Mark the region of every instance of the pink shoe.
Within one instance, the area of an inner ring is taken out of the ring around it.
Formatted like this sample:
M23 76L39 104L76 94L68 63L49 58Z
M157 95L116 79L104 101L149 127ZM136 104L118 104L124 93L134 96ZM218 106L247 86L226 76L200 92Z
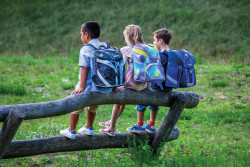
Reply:
M105 122L99 122L99 125L105 127L109 127L111 124L111 120L109 120Z
M115 129L110 129L110 127L106 127L108 128L100 129L98 130L102 133L104 133L110 136L115 136Z

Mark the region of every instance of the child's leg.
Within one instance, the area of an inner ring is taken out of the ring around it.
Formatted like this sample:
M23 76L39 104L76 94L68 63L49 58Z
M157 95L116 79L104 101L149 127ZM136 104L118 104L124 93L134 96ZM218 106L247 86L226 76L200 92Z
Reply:
M151 110L150 115L150 123L149 121L150 126L154 125L155 124L155 120L156 120L159 108L159 106L151 106L150 104L149 109Z
M98 104L97 106L93 106L87 107L87 120L86 127L89 128L93 126L94 120L96 115L96 111L98 107Z
M124 107L123 107L119 104L114 104L112 112L111 121L110 129L111 127L111 129L115 129L115 127L117 120L121 114L120 109L121 108L125 109L124 108L125 106L124 104Z
M143 124L144 118L144 112L138 111L137 110L137 114L138 122L142 122ZM139 126L141 126L140 124Z
M125 108L125 104L121 104L120 107L120 109L118 119L120 116L123 112Z
M155 121L158 113L159 107L157 106L151 106L150 104L149 109L151 110L150 115L150 120L148 124L147 123L145 127L147 132L151 134L152 134L156 132L155 125Z
M66 137L71 139L75 139L76 135L76 131L75 131L77 123L78 123L79 118L79 114L83 112L84 110L84 108L80 108L82 109L79 109L75 111L70 113L70 121L69 125L71 127L60 131L60 134Z
M80 115L83 111L84 113L84 108L81 108L75 111L70 113L70 131L75 131L77 123L78 123L79 117L79 113Z
M115 127L117 120L121 113L120 112L120 104L114 104L112 112L110 126L107 126L107 128L101 129L99 129L100 132L105 133L110 136L115 136Z
M148 106L140 105L136 105L137 115L138 125L141 126L143 125L144 117L144 112L146 111L146 107Z
M111 119L105 122L99 122L99 125L104 127L108 127L111 126L111 121L113 113L113 111L115 107L114 105L112 112ZM117 120L123 112L125 108L125 106L126 105L122 104L120 106L119 112L117 111L118 113ZM117 108L114 110L119 110Z
M79 114L70 113L70 131L75 131L77 123L78 123L79 118Z
M158 112L158 110L151 110L150 115L150 121L155 122Z

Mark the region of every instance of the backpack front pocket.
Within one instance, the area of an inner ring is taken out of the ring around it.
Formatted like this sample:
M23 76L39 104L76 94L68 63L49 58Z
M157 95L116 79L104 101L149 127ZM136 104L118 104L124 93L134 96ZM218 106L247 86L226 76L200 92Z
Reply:
M166 79L165 86L169 87L178 88L180 84L180 80L182 71L182 67L171 63L169 63L167 67L166 74Z
M149 64L146 68L146 82L151 82L149 81L153 82L151 81L156 82L161 82L165 80L164 71L164 70L163 66L158 64L159 63L153 63Z
M115 84L116 86L118 82L117 73L118 72L116 67L109 61L97 59L96 62L96 73L92 78L92 79L97 87L114 87Z
M195 73L194 69L192 68L184 68L183 71L182 80L181 78L180 86L183 87L187 87L194 86L196 82Z
M146 74L145 69L145 65L143 64L133 63L133 77L135 81L140 82L145 82Z

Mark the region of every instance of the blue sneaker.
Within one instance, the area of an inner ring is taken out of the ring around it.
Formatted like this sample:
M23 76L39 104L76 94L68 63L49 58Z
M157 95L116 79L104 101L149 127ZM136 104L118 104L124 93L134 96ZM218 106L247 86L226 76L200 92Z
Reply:
M70 128L66 128L68 129L61 130L60 133L62 135L66 137L71 139L75 139L76 135L76 131L70 131Z
M128 131L128 132L140 134L145 134L146 133L144 124L143 126L140 126L137 124L135 125L130 128L125 129Z
M146 124L145 128L148 133L150 134L154 134L155 132L156 131L155 126L149 126L149 124Z

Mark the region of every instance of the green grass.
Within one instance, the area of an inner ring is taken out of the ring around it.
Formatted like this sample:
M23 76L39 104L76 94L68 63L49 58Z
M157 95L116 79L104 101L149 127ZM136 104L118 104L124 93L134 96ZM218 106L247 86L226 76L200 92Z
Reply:
M0 94L14 95L21 96L25 95L26 94L26 90L24 86L22 85L6 85L0 84Z
M211 81L210 84L210 86L215 87L224 87L228 85L228 82L226 81Z
M173 39L171 43L171 49L177 49L184 48L189 50L203 59L201 61L216 61L249 64L249 59L250 49L249 45L250 41L249 26L250 28L249 15L250 3L246 0L227 0L219 1L213 0L187 1L183 0L175 1L157 0L159 1L145 0L123 0L119 1L113 0L91 1L86 0L62 1L57 1L41 0L37 1L21 0L11 0L13 1L2 0L0 3L0 22L1 26L0 33L0 53L7 55L18 55L29 54L35 57L47 55L66 55L77 49L81 46L80 37L80 25L84 22L90 20L95 20L100 23L102 30L100 40L108 42L119 47L125 45L124 39L122 33L126 25L131 24L137 24L141 26L143 31L145 42L153 43L152 33L159 28L165 27L173 31Z
M197 85L186 89L177 89L177 91L182 90L196 92L200 98L200 103L195 109L185 109L176 125L180 131L180 135L178 139L174 141L166 143L162 150L159 158L151 158L152 154L149 146L143 144L135 148L113 149L106 149L49 154L5 160L1 160L0 167L11 166L186 166L230 166L237 166L241 167L249 166L250 112L249 98L250 98L249 88L250 82L249 78L250 70L250 66L245 65L215 64L206 64L202 63L195 66L197 77ZM16 56L9 57L1 56L0 61L1 80L0 85L10 86L22 85L22 89L27 92L21 96L15 93L4 93L0 92L0 105L6 105L42 102L61 99L67 96L72 92L77 81L79 68L77 64L78 53L72 49L71 53L66 57L56 57L34 58L28 55L22 57ZM21 140L55 136L59 136L59 131L69 126L69 114L61 116L23 121L13 140ZM126 132L126 128L135 124L137 119L136 112L133 105L127 105L123 114L118 120L116 131L117 133ZM112 109L112 105L104 105L99 107L94 126L96 134L101 127L97 123L110 119ZM160 108L156 122L157 129L159 127L167 113L169 108L161 107ZM84 125L86 121L86 113L81 114L77 129ZM215 81L222 81L226 83L224 87L211 86L210 83ZM150 113L148 109L145 113L145 124L149 121Z

